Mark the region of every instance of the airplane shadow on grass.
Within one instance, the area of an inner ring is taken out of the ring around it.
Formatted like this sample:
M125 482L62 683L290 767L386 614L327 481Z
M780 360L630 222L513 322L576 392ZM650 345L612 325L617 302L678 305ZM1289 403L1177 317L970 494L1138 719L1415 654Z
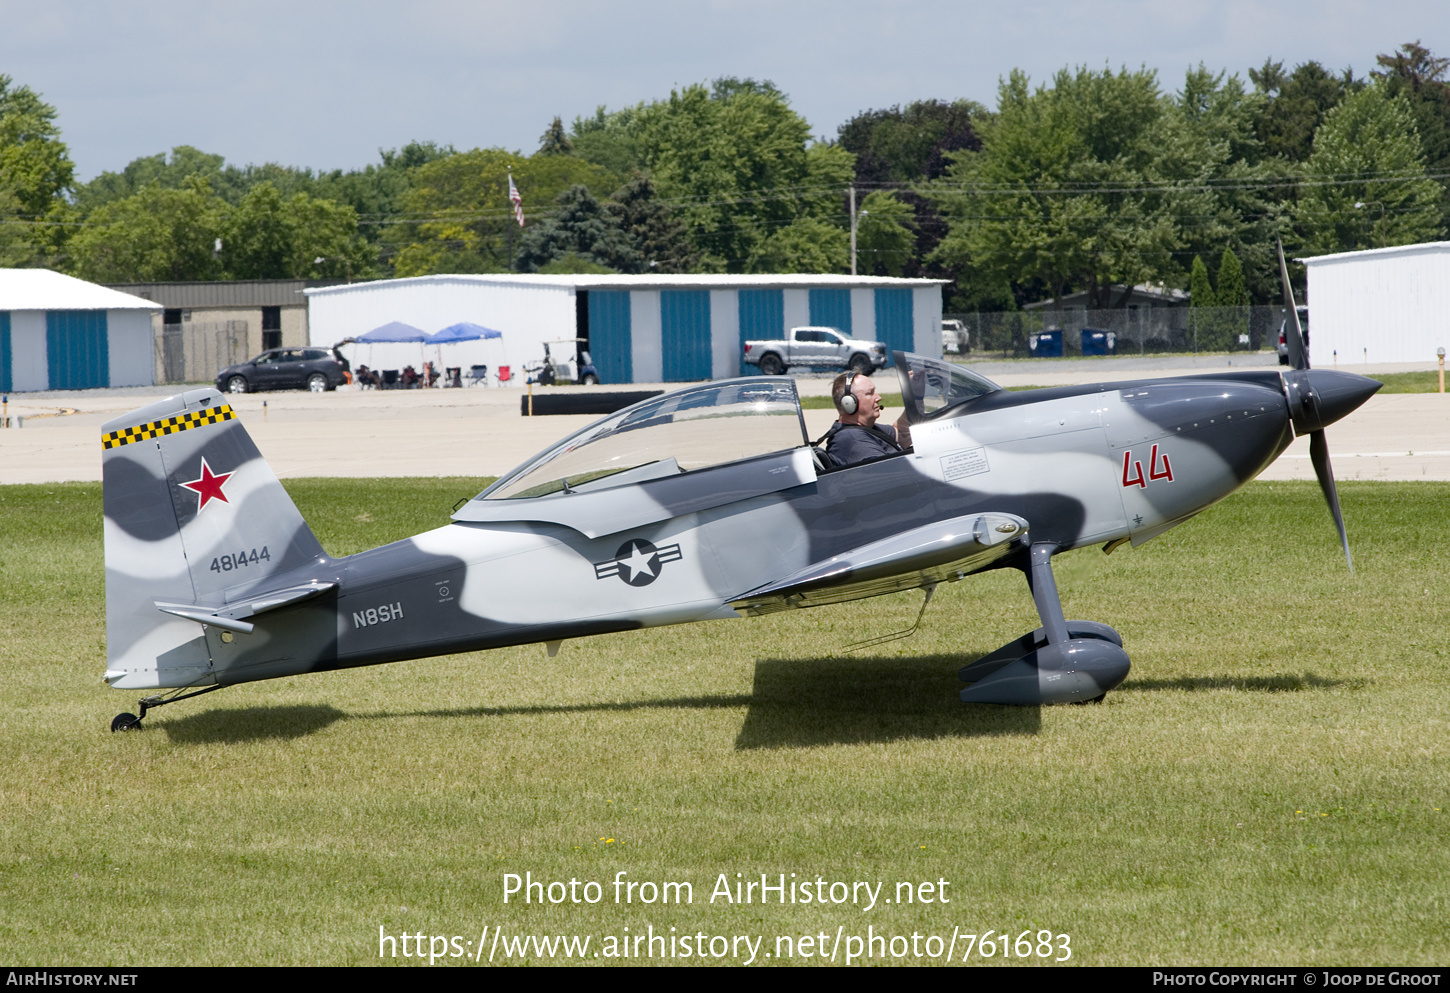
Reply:
M817 746L934 738L1036 734L1040 727L1040 708L961 704L958 694L961 687L955 671L978 656L933 655L910 657L837 657L810 659L769 659L757 661L749 709L736 742L737 749Z
M1040 725L1039 707L964 706L957 697L956 670L976 657L936 655L927 657L778 659L758 660L751 693L573 704L464 708L352 714L328 705L265 706L211 710L157 723L174 742L189 744L221 743L300 738L323 730L338 720L386 720L409 716L453 718L562 714L659 709L746 708L746 716L735 743L738 749L818 746L946 737L1036 733Z
M1131 678L1114 692L1151 692L1168 690L1189 691L1237 690L1253 692L1297 692L1338 688L1363 689L1370 681L1360 678L1337 679L1318 676L1309 671L1300 675L1289 673L1252 677L1217 675L1163 679L1137 679Z
M920 657L864 658L768 659L757 661L751 693L576 704L467 708L351 714L329 705L268 706L210 710L159 723L171 740L189 745L300 738L323 730L339 720L385 720L409 716L452 718L563 714L660 709L748 708L736 742L736 749L807 747L936 738L1036 734L1041 726L1040 708L961 704L954 671L977 657L936 655ZM1223 675L1166 679L1130 679L1115 692L1207 691L1290 692L1362 687L1366 680L1325 678L1309 673L1250 677Z
M288 705L251 707L236 709L213 709L158 723L172 741L181 744L231 744L272 739L296 739L321 731L336 721L349 718L350 714L329 705Z

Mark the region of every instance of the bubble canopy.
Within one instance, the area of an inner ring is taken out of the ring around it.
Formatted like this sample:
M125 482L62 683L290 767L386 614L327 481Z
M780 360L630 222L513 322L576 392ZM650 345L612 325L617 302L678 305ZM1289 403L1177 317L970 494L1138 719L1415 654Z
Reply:
M483 500L534 498L600 490L684 473L799 447L808 443L794 381L788 377L751 377L703 384L642 401L582 429L499 479L474 499Z

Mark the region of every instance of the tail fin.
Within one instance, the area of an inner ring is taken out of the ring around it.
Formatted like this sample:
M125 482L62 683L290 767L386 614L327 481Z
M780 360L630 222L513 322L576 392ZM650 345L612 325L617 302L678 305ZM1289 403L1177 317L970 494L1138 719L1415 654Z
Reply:
M108 660L106 682L120 688L204 685L218 682L213 649L198 621L228 629L228 605L287 584L283 576L326 562L326 554L231 409L215 389L202 389L170 397L103 425L103 470ZM231 621L233 628L248 631L251 625Z

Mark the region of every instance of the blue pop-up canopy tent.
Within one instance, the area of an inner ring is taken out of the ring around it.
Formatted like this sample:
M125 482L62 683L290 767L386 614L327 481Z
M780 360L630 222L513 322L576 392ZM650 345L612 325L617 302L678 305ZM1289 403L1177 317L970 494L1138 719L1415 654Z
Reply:
M440 346L450 344L483 340L498 340L503 337L502 332L469 322L459 322L443 329L428 337L427 343ZM442 359L443 349L439 347L439 365L447 368Z
M427 338L427 344L439 344L486 339L497 339L502 337L502 332L468 322L459 322L437 332Z
M428 337L427 333L418 328L397 321L393 321L374 329L356 338L356 343L369 345L392 344L415 344L419 345L418 362L420 372L424 365L424 352L423 345ZM369 348L368 359L373 362L373 350Z
M355 340L359 343L377 344L382 343L400 343L423 342L429 337L424 331L401 322L394 321L376 328L360 336Z

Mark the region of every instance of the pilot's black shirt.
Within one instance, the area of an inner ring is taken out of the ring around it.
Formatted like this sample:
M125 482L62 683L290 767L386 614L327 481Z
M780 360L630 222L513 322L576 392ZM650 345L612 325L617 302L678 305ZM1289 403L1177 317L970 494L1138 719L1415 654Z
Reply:
M843 467L870 459L902 452L894 427L877 425L868 428L861 425L841 425L837 424L830 435L827 444L827 453L836 467Z

